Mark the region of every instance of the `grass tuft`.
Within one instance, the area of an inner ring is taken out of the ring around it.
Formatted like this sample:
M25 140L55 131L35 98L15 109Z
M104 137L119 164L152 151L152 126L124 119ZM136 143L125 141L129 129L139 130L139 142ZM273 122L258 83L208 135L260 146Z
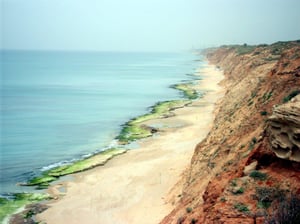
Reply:
M291 99L299 94L300 94L300 90L296 90L292 92L287 96L285 98L284 96L283 103L285 103L291 100Z

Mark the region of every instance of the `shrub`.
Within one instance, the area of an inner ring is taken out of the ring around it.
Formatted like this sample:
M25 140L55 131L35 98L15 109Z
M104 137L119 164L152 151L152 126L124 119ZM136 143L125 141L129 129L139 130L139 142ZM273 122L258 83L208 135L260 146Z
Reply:
M263 98L263 103L267 102L272 96L273 94L272 90L271 92L268 92L263 95L262 100Z
M267 111L262 111L259 113L263 116L266 116L268 114Z
M226 202L227 201L225 197L223 197L219 200L222 202Z
M292 195L279 203L276 212L267 218L267 222L265 223L272 224L278 223L281 224L299 224L300 218L300 199L298 195L292 194L290 194Z
M254 103L253 102L251 99L248 103L248 106L250 106Z
M234 187L237 186L237 181L238 180L235 179L231 180L230 184L232 184L230 185Z
M260 208L266 209L270 207L272 202L268 201L260 201L257 203L257 207Z
M278 188L272 187L257 187L256 190L256 197L258 201L257 207L260 208L264 208L266 209L270 207L274 201L280 202L284 201L285 196L286 192L283 190Z
M236 52L239 56L240 55L251 53L254 51L255 47L256 46L252 46L245 44L243 45L241 45L235 46Z
M267 174L261 172L256 170L255 170L250 173L250 177L251 177L258 180L266 180L267 178Z
M187 213L191 213L192 212L192 208L191 207L187 207L186 210Z
M249 212L249 209L248 208L245 204L241 203L236 203L234 206L235 210L236 209L240 212Z
M257 93L258 92L254 91L251 93L251 98L252 98L256 97Z
M238 194L243 194L244 192L244 188L240 187L240 188L233 192L233 194L237 195Z
M281 50L279 50L279 49L275 47L276 48L274 48L271 50L271 54L278 55L279 54L280 55L281 54Z
M251 140L251 142L249 144L248 150L252 150L253 149L255 144L257 143L257 140L254 136Z
M300 90L296 90L292 92L287 96L285 98L284 96L283 103L285 103L291 100L291 99L299 94L300 94Z

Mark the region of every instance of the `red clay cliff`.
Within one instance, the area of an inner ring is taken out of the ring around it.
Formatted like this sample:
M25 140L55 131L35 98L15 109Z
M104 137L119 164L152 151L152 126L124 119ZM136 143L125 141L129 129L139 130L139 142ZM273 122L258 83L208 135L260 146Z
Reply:
M218 103L213 128L205 139L196 146L190 167L184 176L185 185L182 193L176 200L176 208L160 223L165 224L174 223L178 224L183 223L224 223L228 224L245 223L284 223L286 218L300 224L300 201L299 197L300 189L300 98L300 41L293 41L289 42L280 42L270 45L246 46L225 46L205 51L209 61L224 71L225 78L222 84L227 91L223 99Z

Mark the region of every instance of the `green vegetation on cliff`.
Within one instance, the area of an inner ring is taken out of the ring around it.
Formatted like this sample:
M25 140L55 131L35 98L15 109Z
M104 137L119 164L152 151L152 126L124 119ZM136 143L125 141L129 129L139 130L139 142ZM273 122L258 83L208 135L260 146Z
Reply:
M300 90L294 90L296 91L292 91L288 96L284 97L283 102L284 103L285 103L291 100L291 99L299 94L300 94Z
M259 54L259 48L264 48L269 50L272 56L273 55L281 55L284 50L290 48L291 48L294 46L300 45L300 40L297 40L293 41L279 41L269 45L268 44L250 45L249 45L245 43L241 45L224 45L220 47L223 48L230 48L235 49L236 53L239 55L249 54L250 53ZM275 60L275 58L271 57L267 59L270 60Z

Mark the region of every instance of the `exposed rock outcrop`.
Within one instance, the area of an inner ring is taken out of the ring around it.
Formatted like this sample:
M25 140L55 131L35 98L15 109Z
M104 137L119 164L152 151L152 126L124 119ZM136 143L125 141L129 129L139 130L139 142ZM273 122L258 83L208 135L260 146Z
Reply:
M292 98L291 102L275 107L272 116L268 120L268 125L267 130L272 151L280 158L300 162L300 95L295 96L297 97Z

